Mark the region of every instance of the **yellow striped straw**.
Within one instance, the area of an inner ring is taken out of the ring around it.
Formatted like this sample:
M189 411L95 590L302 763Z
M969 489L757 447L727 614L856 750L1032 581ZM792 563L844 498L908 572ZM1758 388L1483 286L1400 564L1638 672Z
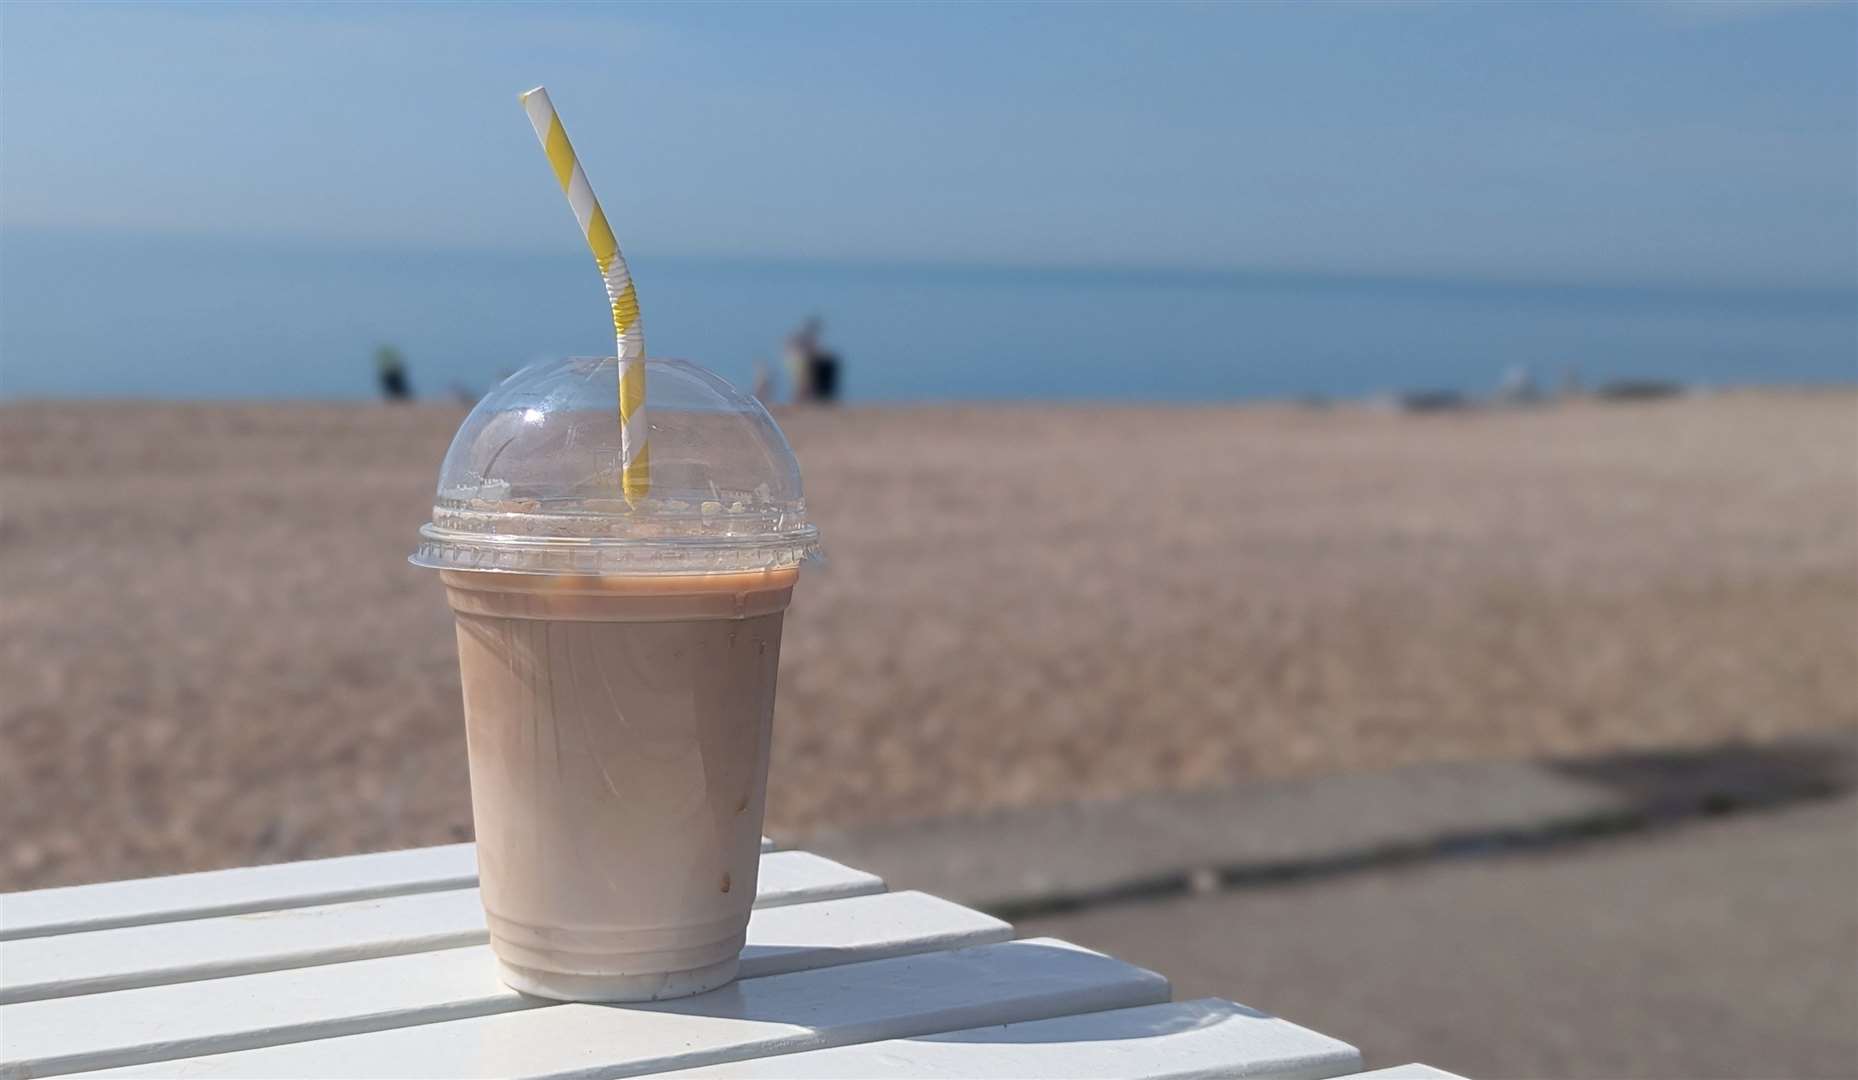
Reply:
M622 453L621 474L623 492L629 502L645 496L650 487L644 340L636 291L617 242L544 87L538 87L519 96L598 265L608 295L617 342L619 397Z

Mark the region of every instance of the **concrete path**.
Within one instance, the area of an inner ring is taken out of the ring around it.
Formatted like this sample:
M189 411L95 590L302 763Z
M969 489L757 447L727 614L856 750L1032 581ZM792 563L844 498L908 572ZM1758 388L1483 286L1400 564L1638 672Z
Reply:
M1858 731L1834 731L1757 745L1737 744L1554 761L1474 762L1253 783L1207 792L1155 794L1114 801L1068 804L777 839L877 873L897 887L922 889L1011 917L1103 902L1358 871L1375 866L1657 828L1688 819L1788 804L1858 788Z
M1022 933L1067 937L1170 975L1178 998L1222 995L1357 1043L1373 1066L1420 1060L1473 1077L1858 1077L1858 732L1837 731L1764 744L1640 753L1582 760L1439 765L949 819L797 838L805 847L881 874L896 888L922 888L1014 918Z
M1428 863L1306 882L1104 907L1021 922L1020 933L1061 936L1165 973L1173 979L1177 997L1226 996L1348 1040L1361 1047L1370 1067L1418 1059L1471 1077L1854 1077L1858 1075L1858 797L1847 797L1543 851Z

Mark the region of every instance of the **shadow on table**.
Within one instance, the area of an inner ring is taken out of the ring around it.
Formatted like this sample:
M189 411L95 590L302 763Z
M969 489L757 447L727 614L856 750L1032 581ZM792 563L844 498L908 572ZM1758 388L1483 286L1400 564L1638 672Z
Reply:
M891 1029L896 1034L878 1037L911 1037L913 1033L953 1031L1004 1022L1150 1005L1166 1001L1169 986L1164 978L1109 956L1052 939L1025 939L891 957L743 979L705 994L633 1007L655 1011L818 1028L824 1020L836 1027Z

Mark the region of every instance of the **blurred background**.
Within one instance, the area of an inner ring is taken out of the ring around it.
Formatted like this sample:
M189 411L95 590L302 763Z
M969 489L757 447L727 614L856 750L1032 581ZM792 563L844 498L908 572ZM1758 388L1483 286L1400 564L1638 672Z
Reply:
M1361 1044L1372 1065L1417 1059L1484 1076L1858 1075L1858 452L1858 5L1728 0L1615 4L831 5L6 5L0 23L0 890L469 840L471 825L451 620L434 579L405 563L451 433L478 394L532 359L612 351L602 288L515 98L545 81L633 264L653 354L698 359L769 402L796 447L833 562L801 586L783 655L768 829L778 838L882 863L895 885L933 888L1172 974L1180 995L1226 995ZM1168 843L1124 827L1161 809L1193 825Z

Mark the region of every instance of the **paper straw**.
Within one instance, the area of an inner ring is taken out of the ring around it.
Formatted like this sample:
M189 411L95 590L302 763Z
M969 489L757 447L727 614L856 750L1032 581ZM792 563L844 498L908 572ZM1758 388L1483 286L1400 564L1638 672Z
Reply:
M650 487L644 340L636 292L617 242L544 87L538 87L519 96L598 265L608 295L617 342L622 489L629 503L646 495Z

